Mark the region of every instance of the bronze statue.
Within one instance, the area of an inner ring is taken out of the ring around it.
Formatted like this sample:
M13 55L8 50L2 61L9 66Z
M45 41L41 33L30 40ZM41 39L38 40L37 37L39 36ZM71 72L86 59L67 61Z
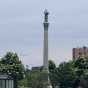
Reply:
M47 8L44 12L45 16L45 22L48 22L48 18L49 12L48 13Z

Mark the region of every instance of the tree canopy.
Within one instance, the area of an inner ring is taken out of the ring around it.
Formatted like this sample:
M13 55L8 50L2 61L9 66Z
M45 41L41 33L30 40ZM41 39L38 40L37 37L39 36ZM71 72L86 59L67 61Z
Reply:
M60 63L57 67L56 64L55 65L54 61L50 60L49 63L49 75L50 81L53 87L54 88L57 86L59 86L61 88L75 88L79 85L80 85L84 88L88 88L88 61L88 57L80 57L76 60L72 60L67 62ZM6 55L3 56L0 60L0 74L4 74L3 73L7 74L17 80L19 85L22 86L36 88L42 88L42 86L46 85L47 82L45 81L46 79L45 80L47 73L43 71L42 70L42 69L38 71L34 71L27 69L24 68L24 66L20 60L17 54L12 52L7 52ZM25 74L25 79L24 77Z
M15 53L11 52L7 52L5 56L1 58L0 63L0 73L4 73L9 75L13 77L14 79L18 79L19 80L23 78L24 71L24 67L22 63L19 59L18 55Z

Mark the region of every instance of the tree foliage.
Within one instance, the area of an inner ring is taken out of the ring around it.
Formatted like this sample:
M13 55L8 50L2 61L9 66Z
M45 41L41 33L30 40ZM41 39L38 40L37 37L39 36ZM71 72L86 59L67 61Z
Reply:
M5 56L1 58L0 63L0 73L4 73L10 75L11 76L15 79L19 80L23 78L24 68L24 67L20 60L19 59L18 55L16 53L8 52L7 52Z
M54 62L52 61L49 62L50 77L50 78L53 88L55 88L56 85L59 85L60 88L75 88L80 85L81 86L84 88L88 88L88 84L87 86L88 82L88 57L80 57L76 60L74 60L67 62L60 63L59 66L56 67Z
M54 88L57 86L59 86L61 88L76 88L76 86L80 85L84 88L88 88L88 61L88 57L80 57L76 60L74 60L66 62L60 63L57 67L56 65L51 59L49 62L49 75L50 81L53 87ZM42 69L38 71L33 71L28 69L27 68L25 73L25 69L17 54L16 53L8 52L7 51L6 55L1 58L0 63L0 73L5 73L11 76L19 82L17 83L21 86L26 86L34 88L41 88L45 85L47 84L46 79L45 79L47 75L47 73L43 71L42 70ZM25 78L23 80L23 77L25 74Z
M51 59L49 62L49 75L50 81L53 87L54 88L57 84L58 86L58 78L56 65Z
M44 80L47 80L45 79L46 73L42 71L31 71L29 75L27 77L28 82L28 86L34 88L42 88L48 83Z

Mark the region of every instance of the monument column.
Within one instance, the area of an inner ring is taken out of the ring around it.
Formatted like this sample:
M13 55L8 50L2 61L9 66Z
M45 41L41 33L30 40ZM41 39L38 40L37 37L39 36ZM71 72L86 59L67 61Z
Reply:
M44 15L44 24L43 22L44 26L44 49L43 54L44 52L43 56L44 54L43 58L43 62L44 70L48 71L48 29L49 25L48 20L48 16L49 14L47 10L45 10Z
M52 87L50 83L49 77L48 73L49 75L48 62L48 29L49 25L48 18L49 12L46 10L45 9L44 16L44 21L43 26L44 24L44 49L43 54L44 52L43 56L44 54L43 59L43 72L44 70L47 74L48 75L44 77L47 77L45 78L46 80L46 84L44 88L52 88Z

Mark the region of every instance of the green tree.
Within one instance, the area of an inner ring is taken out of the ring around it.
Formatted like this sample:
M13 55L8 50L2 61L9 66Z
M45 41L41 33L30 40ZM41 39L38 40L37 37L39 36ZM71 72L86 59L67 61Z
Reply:
M51 60L49 60L49 75L50 81L52 85L53 88L55 88L56 85L58 85L58 81L57 77L58 79L57 73L57 69L55 63Z
M77 73L77 77L78 76L88 75L88 57L80 57L76 60L75 61L75 65L74 65Z
M60 88L72 88L73 86L74 81L76 76L74 66L74 62L70 61L68 62L61 63L57 69L58 73L57 71L57 77Z
M45 77L47 74L45 72L41 71L31 71L29 74L29 76L27 76L28 84L29 87L36 88L43 88L46 84L47 83Z
M74 64L77 78L80 80L80 84L82 84L83 88L88 88L88 84L87 86L88 82L88 57L79 57L76 61L75 59L75 64ZM81 83L81 81L82 81L82 82Z

